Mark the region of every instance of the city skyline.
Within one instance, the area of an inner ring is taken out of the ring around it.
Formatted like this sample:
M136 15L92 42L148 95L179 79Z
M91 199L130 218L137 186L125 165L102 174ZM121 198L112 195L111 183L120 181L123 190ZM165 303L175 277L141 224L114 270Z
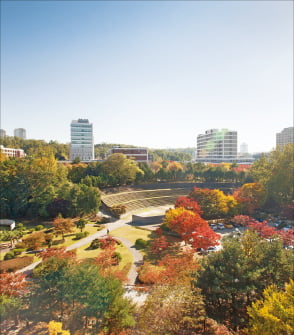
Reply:
M9 136L17 126L25 128L31 138L57 141L63 143L70 143L69 122L74 119L87 118L94 124L94 143L118 143L153 148L173 148L196 147L197 136L206 129L226 128L238 131L238 146L245 141L249 152L269 151L275 147L276 134L293 124L293 3L286 1L239 2L217 1L176 2L172 1L158 2L63 2L1 1L1 127Z

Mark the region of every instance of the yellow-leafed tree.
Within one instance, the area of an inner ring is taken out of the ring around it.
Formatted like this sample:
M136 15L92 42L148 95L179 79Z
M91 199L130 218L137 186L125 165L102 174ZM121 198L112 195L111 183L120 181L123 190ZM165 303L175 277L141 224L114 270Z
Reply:
M249 307L248 308L248 313L250 317L250 327L248 330L248 334L252 335L256 334L263 335L289 335L294 334L294 281L291 280L290 283L285 285L285 291L278 290L276 286L270 286L263 291L264 300L258 300Z
M49 335L70 335L70 332L67 330L62 330L62 323L60 322L50 321L48 325Z

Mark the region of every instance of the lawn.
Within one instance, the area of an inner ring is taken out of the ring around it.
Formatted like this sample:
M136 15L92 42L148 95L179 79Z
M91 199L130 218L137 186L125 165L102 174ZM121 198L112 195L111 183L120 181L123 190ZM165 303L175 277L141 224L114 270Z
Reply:
M80 259L93 258L97 257L101 252L102 251L101 249L87 250L88 246L89 248L90 243L76 249L77 258L80 260ZM116 247L116 251L120 253L122 257L122 260L119 265L119 268L122 269L125 265L130 264L130 266L133 261L133 258L131 254L128 250L124 245L117 245Z
M110 234L110 235L124 238L128 239L130 241L135 244L136 240L140 238L145 240L149 240L151 236L152 232L142 229L130 226L124 226L111 231Z

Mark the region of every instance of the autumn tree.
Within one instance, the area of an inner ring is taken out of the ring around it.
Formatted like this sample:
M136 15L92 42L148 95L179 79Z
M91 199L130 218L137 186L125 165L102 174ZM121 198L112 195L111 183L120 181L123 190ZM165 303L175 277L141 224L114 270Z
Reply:
M198 203L193 199L183 196L180 197L179 196L175 204L175 208L181 207L191 211L200 215L204 214L203 213Z
M155 334L162 335L168 334L175 335L183 335L198 334L203 332L205 313L203 301L199 290L192 288L188 285L160 285L154 287L143 306L139 309L138 316L138 326L139 330L138 334L151 335Z
M40 249L43 244L46 243L45 237L45 233L43 232L33 232L33 233L29 235L23 239L23 243L25 244L26 248L33 250L37 250Z
M48 327L49 335L70 335L70 332L62 329L62 323L60 322L51 321L48 323Z
M285 290L280 290L275 286L270 286L265 289L263 293L263 298L253 303L251 307L248 307L248 313L250 318L249 323L250 326L248 330L248 334L272 335L279 334L294 334L294 309L293 305L294 297L294 283L292 279L290 282L285 284Z
M190 192L188 197L195 200L200 206L203 213L203 217L206 219L213 219L220 218L232 215L236 212L237 203L235 199L231 196L225 195L222 191L215 189L214 190L197 188L195 187L192 192Z
M58 217L54 219L53 223L54 231L56 235L61 235L63 240L64 240L64 234L67 233L73 232L75 226L71 219L63 218L60 214Z
M233 195L234 197L238 202L240 209L241 213L253 214L255 210L262 207L265 202L267 195L267 193L265 189L262 184L258 183L249 183L242 185L242 187L235 191Z

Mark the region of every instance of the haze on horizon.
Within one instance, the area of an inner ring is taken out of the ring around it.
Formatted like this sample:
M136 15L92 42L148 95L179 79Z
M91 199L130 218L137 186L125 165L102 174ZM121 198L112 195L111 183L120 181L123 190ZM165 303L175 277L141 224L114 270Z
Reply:
M248 144L249 152L268 151L275 147L275 134L285 128L293 125L293 1L162 1L158 2L140 1L1 1L1 128L5 129L8 135L12 137L14 128L26 128L28 138L51 140L66 143L70 141L70 124L73 119L88 118L94 125L95 143L119 143L156 148L196 147L196 136L212 128L225 128L238 131L238 146L243 142Z

